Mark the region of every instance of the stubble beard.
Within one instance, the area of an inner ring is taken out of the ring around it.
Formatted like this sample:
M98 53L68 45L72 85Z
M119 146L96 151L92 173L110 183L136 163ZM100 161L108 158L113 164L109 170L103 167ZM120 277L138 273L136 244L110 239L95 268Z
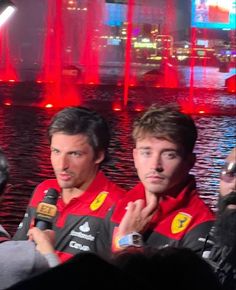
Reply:
M228 205L232 204L236 205L236 191L234 191L229 194L223 197L219 196L218 209L218 213L216 223L216 234L217 242L222 246L235 247L236 243L236 209L231 209L227 207Z

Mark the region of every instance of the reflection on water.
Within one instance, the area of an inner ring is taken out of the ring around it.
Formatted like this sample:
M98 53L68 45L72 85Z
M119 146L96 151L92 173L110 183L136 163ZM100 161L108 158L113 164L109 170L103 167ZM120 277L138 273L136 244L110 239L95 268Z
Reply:
M225 79L235 74L236 73L236 69L235 67L231 68L229 72L225 72L225 73L220 72L218 67L194 66L193 70L194 78L194 87L211 88L217 89L222 88L225 86ZM185 66L180 66L179 69L183 78L180 81L180 86L185 86L190 84L191 71L188 66L184 67Z
M9 159L11 172L11 178L10 182L12 186L1 203L0 220L12 234L22 217L34 187L40 182L46 178L51 178L53 174L49 158L49 148L46 136L46 132L49 121L56 111L32 107L15 106L13 107L0 107L0 145L5 151ZM232 114L227 116L213 115L199 115L193 116L199 129L199 136L196 148L197 158L197 163L192 171L196 176L201 195L208 204L214 209L218 188L218 181L219 171L225 156L235 144L236 128L236 117ZM101 109L102 105L94 108L101 112L108 120L112 130L112 138L110 152L111 159L109 163L104 166L105 173L122 186L128 189L136 183L137 178L132 159L132 142L130 134L133 120L140 113L130 110L119 112L115 112L108 110Z

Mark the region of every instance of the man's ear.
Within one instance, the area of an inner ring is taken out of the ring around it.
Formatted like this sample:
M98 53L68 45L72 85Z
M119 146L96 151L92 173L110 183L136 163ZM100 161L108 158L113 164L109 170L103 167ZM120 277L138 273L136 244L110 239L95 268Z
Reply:
M105 156L105 155L104 151L99 151L97 155L95 160L95 164L99 164L104 160Z

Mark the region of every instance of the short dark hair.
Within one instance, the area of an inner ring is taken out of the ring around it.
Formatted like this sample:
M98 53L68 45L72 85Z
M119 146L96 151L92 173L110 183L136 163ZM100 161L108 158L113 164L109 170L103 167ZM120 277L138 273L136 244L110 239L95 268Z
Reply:
M0 196L4 191L6 186L9 178L9 166L7 158L4 152L0 149Z
M161 106L157 107L156 105L151 106L141 117L134 122L132 135L135 142L137 141L137 139L143 138L147 135L153 136L157 138L163 138L168 140L172 142L183 146L185 153L192 153L197 139L197 129L195 124L192 118L188 115L181 112L179 107L175 104L168 104L170 105Z
M105 157L104 161L108 161L108 149L110 141L110 130L108 125L105 119L99 114L95 111L84 107L67 107L56 114L52 119L48 129L48 135L50 142L53 134L60 132L68 135L72 135L81 134L87 136L89 143L93 149L96 157L101 150L105 153Z

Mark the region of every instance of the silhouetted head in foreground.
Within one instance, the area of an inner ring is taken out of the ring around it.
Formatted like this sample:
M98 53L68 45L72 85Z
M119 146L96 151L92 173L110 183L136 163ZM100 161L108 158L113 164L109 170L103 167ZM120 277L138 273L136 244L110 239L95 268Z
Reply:
M189 248L183 248L167 247L159 250L155 249L147 249L143 252L135 253L131 253L128 251L122 253L115 257L114 262L116 266L117 266L131 276L131 278L135 279L141 284L146 284L147 289L158 289L162 290L167 289L191 290L208 289L214 290L221 289L218 281L209 264Z
M105 290L121 290L152 290L156 289L161 290L198 290L202 289L219 290L221 289L209 264L202 259L195 253L189 249L173 248L165 248L160 250L154 249L148 249L138 253L127 251L117 255L109 262L92 253L81 253L64 263L41 274L19 283L10 288L13 290L26 290L55 289L61 286L66 280L68 290L77 290L98 287Z
M236 245L236 146L229 154L226 159L223 167L221 171L220 182L220 192L218 204L218 217L216 223L216 232L218 243L222 246L228 246L232 247Z
M0 149L0 196L4 191L6 186L9 178L9 166L7 158L4 152Z

